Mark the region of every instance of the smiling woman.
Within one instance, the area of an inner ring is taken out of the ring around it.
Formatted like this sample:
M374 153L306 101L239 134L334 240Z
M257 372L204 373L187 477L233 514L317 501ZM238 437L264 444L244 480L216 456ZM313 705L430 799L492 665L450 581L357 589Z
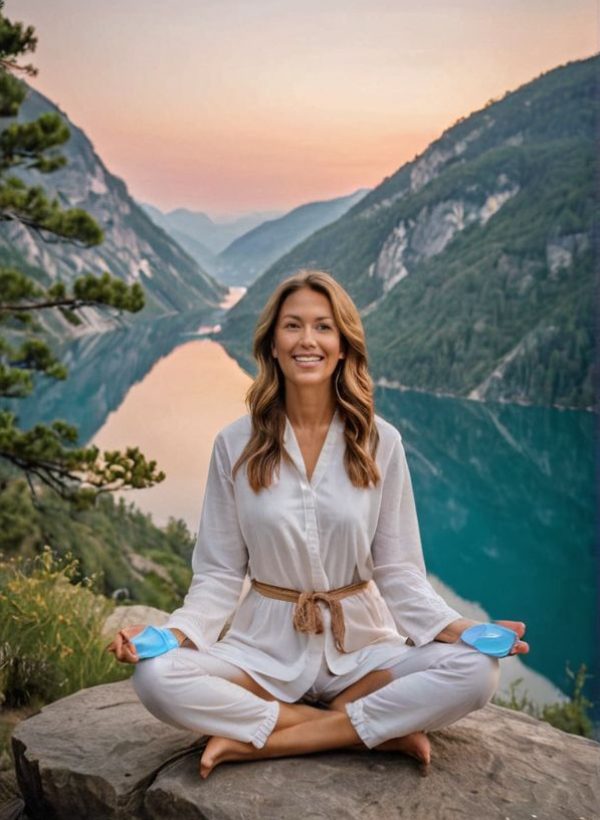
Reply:
M281 314L276 326L272 347L272 354L278 361L282 371L290 386L296 384L295 377L298 370L306 370L317 374L314 378L325 382L331 377L340 359L345 358L341 346L340 333L334 320L329 302L325 295L306 287L291 293L282 305Z
M305 386L328 385L335 371L345 354L342 349L339 329L335 323L328 298L324 294L307 287L293 292L284 300L275 329L272 345L272 356L277 360L286 383L286 390L290 398L290 408L298 405L296 394L301 394ZM296 438L302 452L309 482L328 431L331 409L326 408L327 415L324 420L311 421L307 426L300 418L290 418L295 430Z
M200 773L204 778L222 761L275 757L358 745L407 753L427 768L431 752L426 732L442 728L488 703L498 684L498 660L459 640L464 630L476 622L464 618L434 591L426 576L410 476L400 432L375 413L364 335L358 311L348 294L327 272L303 270L280 284L267 302L256 327L253 350L260 369L246 396L249 414L226 426L215 438L197 541L192 560L194 578L182 607L173 612L164 626L178 637L179 647L139 662L132 681L142 702L156 717L168 723L212 736L201 758ZM116 638L113 649L121 661L138 662L130 641L143 628L136 625ZM219 639L225 621L236 607L246 571L253 581L225 636ZM501 622L516 634L512 653L528 651L522 623Z

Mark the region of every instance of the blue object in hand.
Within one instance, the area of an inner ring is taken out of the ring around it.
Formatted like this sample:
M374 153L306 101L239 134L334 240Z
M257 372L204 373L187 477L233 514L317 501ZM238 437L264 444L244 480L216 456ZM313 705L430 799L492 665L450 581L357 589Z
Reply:
M503 657L507 656L517 640L518 636L514 631L500 625L491 623L484 623L472 626L463 631L460 637L464 642L473 647L482 653L490 655L494 657Z
M147 626L143 631L130 639L134 645L139 659L144 659L154 657L165 653L179 646L179 643L173 632L166 628L159 628L152 626Z

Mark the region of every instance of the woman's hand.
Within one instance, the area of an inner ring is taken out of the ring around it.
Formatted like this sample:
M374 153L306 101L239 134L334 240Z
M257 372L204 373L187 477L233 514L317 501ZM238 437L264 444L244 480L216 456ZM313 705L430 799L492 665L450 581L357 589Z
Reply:
M106 650L114 653L117 660L126 663L135 663L139 662L139 658L135 646L130 639L145 629L147 625L134 625L128 627L122 628L117 634L112 642L106 646ZM196 646L180 629L167 627L176 637L180 646L187 646L196 650Z
M462 618L452 622L441 631L434 639L439 641L452 643L457 641L464 630L483 622ZM505 627L513 631L517 634L518 638L508 655L521 654L529 653L529 644L521 639L525 633L526 627L523 622L519 622L507 620L497 620L492 622Z
M134 625L120 629L111 643L107 645L106 650L114 653L117 660L124 663L138 663L139 659L134 645L130 639L145 629L146 625Z

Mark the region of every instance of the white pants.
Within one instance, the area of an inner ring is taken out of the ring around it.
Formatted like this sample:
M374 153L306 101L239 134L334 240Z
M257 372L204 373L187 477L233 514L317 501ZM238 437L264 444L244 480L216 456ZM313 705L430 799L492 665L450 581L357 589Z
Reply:
M454 643L432 642L424 646L405 648L398 662L386 665L393 679L376 691L345 705L346 712L360 738L369 749L389 739L404 736L415 731L433 731L451 724L470 712L483 707L495 692L499 677L499 661L460 642ZM251 743L258 748L264 746L277 721L280 703L274 699L266 700L250 692L234 681L240 680L240 669L227 662L190 648L177 648L157 657L137 662L132 681L139 699L156 718L173 726L207 735L216 735ZM323 660L318 677L306 694L304 700L330 702L354 681L357 676L332 675Z

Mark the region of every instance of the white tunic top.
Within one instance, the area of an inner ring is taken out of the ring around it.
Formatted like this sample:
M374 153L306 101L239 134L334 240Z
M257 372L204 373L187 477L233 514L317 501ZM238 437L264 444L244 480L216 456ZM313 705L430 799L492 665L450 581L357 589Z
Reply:
M310 481L293 428L287 416L283 443L294 464L281 463L279 478L274 470L272 485L256 494L248 483L244 463L232 481L231 470L251 435L251 418L246 414L223 429L214 441L197 539L192 558L193 579L182 606L172 613L164 626L180 628L198 647L245 670L275 697L290 702L299 699L317 678L323 656L333 674L357 672L356 679L402 652L408 635L417 647L430 642L449 623L462 617L435 592L426 577L412 486L401 435L393 425L375 415L380 438L376 459L382 481L368 489L353 487L343 464L345 446L343 418L336 410ZM364 580L373 580L365 590L341 600L345 623L344 654L335 649L328 607L321 603L325 632L315 635L297 632L292 625L294 603L268 598L251 588L237 609L230 629L221 642L217 639L227 619L237 605L245 575L260 581L301 591L330 590Z

